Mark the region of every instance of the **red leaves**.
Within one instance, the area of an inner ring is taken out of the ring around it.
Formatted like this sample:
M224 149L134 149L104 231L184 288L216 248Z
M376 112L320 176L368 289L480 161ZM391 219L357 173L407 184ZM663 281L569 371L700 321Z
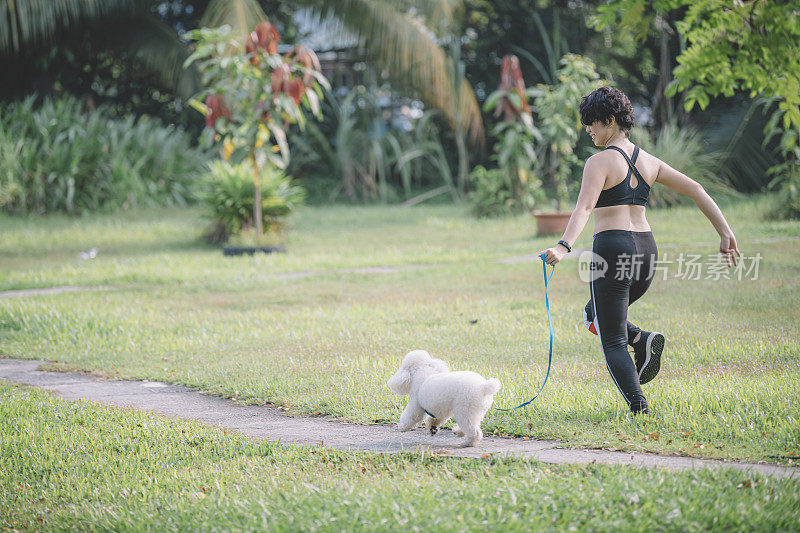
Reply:
M270 85L273 98L282 93L291 97L295 105L299 105L302 98L306 91L314 82L314 76L309 70L321 70L319 58L312 50L304 46L294 46L283 58L283 62L270 73ZM246 53L250 55L250 61L252 65L262 68L262 52L273 55L278 53L277 46L280 36L276 29L268 22L260 22L250 34L245 46ZM301 65L305 70L300 78L294 71L295 65ZM266 111L261 118L266 120L269 115ZM267 107L264 102L259 102L260 107ZM211 122L211 126L216 121L215 117Z
M301 99L306 89L314 82L314 76L306 71L301 79L293 76L291 65L297 62L305 68L319 70L320 66L319 60L312 50L301 46L292 49L284 58L287 62L282 64L271 73L271 88L274 95L281 93L288 94L293 100L296 105L299 105Z
M501 80L498 89L517 93L521 103L520 108L516 105L507 97L503 98L501 105L497 107L495 116L499 116L502 111L504 114L504 120L508 122L515 120L522 112L530 114L530 110L524 93L525 87L518 58L514 55L507 55L502 59L501 68Z
M261 60L260 55L255 52L262 50L271 55L277 53L277 46L280 36L276 28L270 23L266 21L259 22L249 36L245 46L245 53L252 54L250 61L254 66L258 66Z
M222 96L214 95L210 95L205 99L205 104L208 109L206 115L206 127L213 128L220 117L223 117L229 120L231 119L231 113L229 108L225 104Z
M288 93L290 97L294 100L295 105L299 105L301 97L305 90L305 87L302 80L298 79L293 79L290 83L288 89Z
M291 74L291 70L288 64L283 63L271 73L271 85L272 93L276 95L282 92L288 91Z
M289 61L298 63L306 69L312 69L318 71L322 70L321 69L320 61L314 51L307 47L303 46L295 46L285 55L285 59ZM313 76L306 71L303 76L303 84L308 87L313 81Z

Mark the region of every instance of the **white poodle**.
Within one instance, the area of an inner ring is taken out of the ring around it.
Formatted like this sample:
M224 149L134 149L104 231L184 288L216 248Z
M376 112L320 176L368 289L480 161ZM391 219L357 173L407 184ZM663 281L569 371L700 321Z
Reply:
M457 424L453 429L454 434L466 437L460 447L474 446L479 443L483 436L480 424L493 402L493 396L502 386L498 379L485 379L479 374L469 371L450 372L448 365L443 361L432 357L425 350L414 350L405 356L399 369L388 381L388 385L392 391L399 395L410 395L409 403L402 414L398 426L401 432L414 429L427 413L426 426L432 436L436 434L439 426L447 421L450 417L454 417Z

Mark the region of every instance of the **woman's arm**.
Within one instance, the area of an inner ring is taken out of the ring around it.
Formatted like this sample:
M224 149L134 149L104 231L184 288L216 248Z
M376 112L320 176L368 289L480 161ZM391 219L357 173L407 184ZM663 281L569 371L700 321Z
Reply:
M729 265L736 265L741 254L738 249L735 237L722 212L714 201L700 184L661 161L656 182L660 183L681 194L691 197L699 208L712 224L721 238L720 251L725 255Z
M581 186L575 209L573 211L561 239L571 245L575 242L583 230L593 210L605 182L605 171L597 154L588 159L584 167ZM544 255L546 264L554 265L559 262L568 251L562 244L540 252L539 256Z

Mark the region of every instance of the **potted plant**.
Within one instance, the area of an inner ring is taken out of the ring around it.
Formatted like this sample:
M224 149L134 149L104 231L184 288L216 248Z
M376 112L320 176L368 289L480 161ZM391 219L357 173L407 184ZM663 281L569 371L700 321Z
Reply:
M264 234L266 220L268 233L275 233L280 217L286 214L264 217L263 179L285 169L290 156L286 130L293 123L303 128L305 121L304 108L308 108L319 120L321 116L320 100L323 86L329 89L328 82L320 72L319 62L314 52L305 47L294 47L284 55L278 53L277 46L280 36L274 26L265 21L259 23L244 41L232 34L230 25L214 29L203 28L189 32L186 37L195 41L196 50L187 60L185 65L196 63L207 88L189 103L205 115L207 128L202 137L204 143L218 145L223 159L230 162L231 169L217 168L218 172L240 175L249 171L252 182L252 219L239 227L226 225L230 238L249 228L254 234L254 245L269 240Z
M554 86L540 85L526 89L518 60L513 54L502 59L500 86L487 99L484 110L494 109L496 118L503 113L503 120L493 128L492 133L497 139L494 158L505 175L508 186L493 186L498 194L510 195L511 201L527 201L530 207L551 204L551 208L532 211L537 220L537 234L562 234L571 215L566 209L570 198L570 179L580 168L581 162L574 152L581 128L579 109L580 98L602 84L591 61L579 55L567 54L560 61L561 66L556 74L558 81ZM483 203L490 189L486 186L488 173L482 169L477 185L483 184ZM533 98L533 107L529 106L528 98Z
M254 208L255 196L252 169L247 161L235 165L222 159L210 163L208 172L202 180L200 198L212 215L212 222L205 234L205 239L214 244L226 244L223 255L239 255L260 252L282 252L286 250L282 243L283 219L301 205L305 197L305 189L292 183L291 179L283 171L272 166L266 166L259 176L262 220L266 230L259 235L254 224Z
M503 119L492 128L491 134L495 139L493 160L497 162L498 169L487 169L480 165L471 172L472 191L469 197L474 213L480 217L520 210L530 211L541 198L541 181L536 178L534 170L538 159L535 147L542 142L542 135L534 125L518 58L512 54L502 58L500 86L489 95L484 106L485 111L494 110L496 118L502 114Z

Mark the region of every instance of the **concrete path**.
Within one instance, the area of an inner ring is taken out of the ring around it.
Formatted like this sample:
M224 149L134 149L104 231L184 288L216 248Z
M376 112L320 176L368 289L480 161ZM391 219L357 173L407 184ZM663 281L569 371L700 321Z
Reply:
M41 372L37 369L44 361L0 359L0 379L54 391L64 399L91 401L119 407L148 410L167 416L196 420L234 430L253 438L270 440L289 445L321 445L347 450L382 452L415 451L424 450L456 456L481 458L492 454L531 457L547 463L571 464L601 463L642 467L662 467L675 470L703 468L730 468L781 477L800 477L800 468L763 464L739 463L650 454L564 448L563 442L487 437L478 447L462 449L457 447L460 439L445 429L435 436L431 436L422 428L402 434L392 425L360 425L339 422L327 417L292 417L273 407L263 406L241 406L232 401L194 391L186 387L147 381L113 381L82 373Z
M43 295L59 294L69 292L103 291L109 290L111 288L104 286L60 286L56 287L52 287L33 289L10 290L0 292L0 299L21 297Z

